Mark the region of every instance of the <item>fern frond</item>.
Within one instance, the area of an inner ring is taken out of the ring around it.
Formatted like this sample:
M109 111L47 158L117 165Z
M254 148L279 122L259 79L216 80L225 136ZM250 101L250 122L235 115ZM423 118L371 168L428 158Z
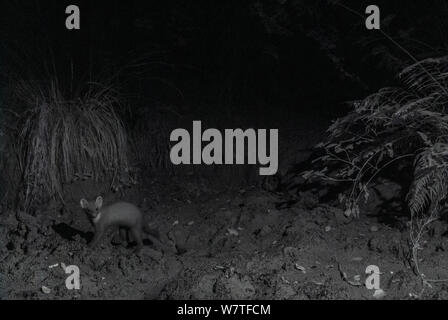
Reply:
M414 167L414 180L408 194L408 204L412 217L422 215L427 211L429 207L435 207L439 205L441 201L445 199L448 189L448 176L447 155L448 145L438 143L431 147L427 148L417 156Z

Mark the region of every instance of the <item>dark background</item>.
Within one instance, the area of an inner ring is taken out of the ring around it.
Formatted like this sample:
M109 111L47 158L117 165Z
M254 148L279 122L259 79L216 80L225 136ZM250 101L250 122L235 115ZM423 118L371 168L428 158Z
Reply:
M81 82L119 74L118 84L132 105L172 104L184 113L201 116L223 116L223 109L233 121L244 114L247 119L264 121L273 117L288 119L292 111L303 117L309 114L333 118L346 112L345 101L360 98L387 84L393 84L396 71L412 61L410 54L417 59L444 54L446 40L444 15L447 11L446 1L375 1L381 10L382 30L392 41L379 31L368 31L364 25L364 11L368 3L361 1L309 1L303 0L281 1L116 1L47 1L1 1L1 57L4 83L8 74L13 73L22 77L42 77L49 70L70 88ZM65 7L70 4L79 5L81 12L81 31L70 31L65 29ZM399 48L394 40L406 50Z

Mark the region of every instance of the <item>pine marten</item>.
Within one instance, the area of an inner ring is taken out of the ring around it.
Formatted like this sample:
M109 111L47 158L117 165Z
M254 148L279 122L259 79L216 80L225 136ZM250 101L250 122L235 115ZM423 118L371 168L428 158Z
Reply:
M137 206L127 202L117 202L108 206L103 206L103 198L99 195L95 201L88 201L85 199L80 199L80 204L88 216L95 228L94 236L92 240L89 244L90 247L95 247L100 241L109 227L119 227L121 236L126 238L126 228L137 243L136 252L138 253L141 249L143 245L142 234L143 230L154 245L161 247L161 249L165 251L165 246L156 238L160 237L158 232L152 229L147 225L143 223L143 214Z

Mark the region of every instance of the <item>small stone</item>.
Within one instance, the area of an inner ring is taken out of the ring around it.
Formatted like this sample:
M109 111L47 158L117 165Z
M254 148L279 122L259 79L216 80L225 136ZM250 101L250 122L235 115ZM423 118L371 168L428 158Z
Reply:
M42 286L41 291L42 289L42 292L46 294L50 294L51 293L51 289L45 286Z
M379 289L375 290L375 291L373 295L373 297L377 299L381 299L386 296L386 294L382 289Z

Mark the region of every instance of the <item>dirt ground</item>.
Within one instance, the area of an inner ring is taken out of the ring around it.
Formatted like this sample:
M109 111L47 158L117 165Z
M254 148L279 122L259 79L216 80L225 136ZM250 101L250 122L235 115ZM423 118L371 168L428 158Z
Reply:
M365 287L367 265L377 265L380 270L380 286L386 295L380 299L446 299L448 286L442 282L423 288L419 277L414 274L409 260L408 233L405 222L391 226L379 222L375 216L351 221L345 218L341 209L317 201L312 194L303 195L300 201L291 206L277 206L283 200L281 195L253 187L234 191L195 190L185 181L172 181L163 183L155 181L152 187L160 195L155 201L150 188L138 191L149 196L139 203L148 221L159 229L162 239L178 246L180 253L162 252L147 241L139 256L123 244L115 244L110 233L98 248L90 249L86 245L92 234L92 228L76 203L69 209L49 208L32 216L4 211L5 222L0 227L0 238L3 244L0 249L0 298L5 299L375 299L373 291ZM420 268L429 278L448 279L447 258L447 238L435 235L420 252ZM81 274L81 290L68 290L65 285L66 276L61 264L78 266Z

